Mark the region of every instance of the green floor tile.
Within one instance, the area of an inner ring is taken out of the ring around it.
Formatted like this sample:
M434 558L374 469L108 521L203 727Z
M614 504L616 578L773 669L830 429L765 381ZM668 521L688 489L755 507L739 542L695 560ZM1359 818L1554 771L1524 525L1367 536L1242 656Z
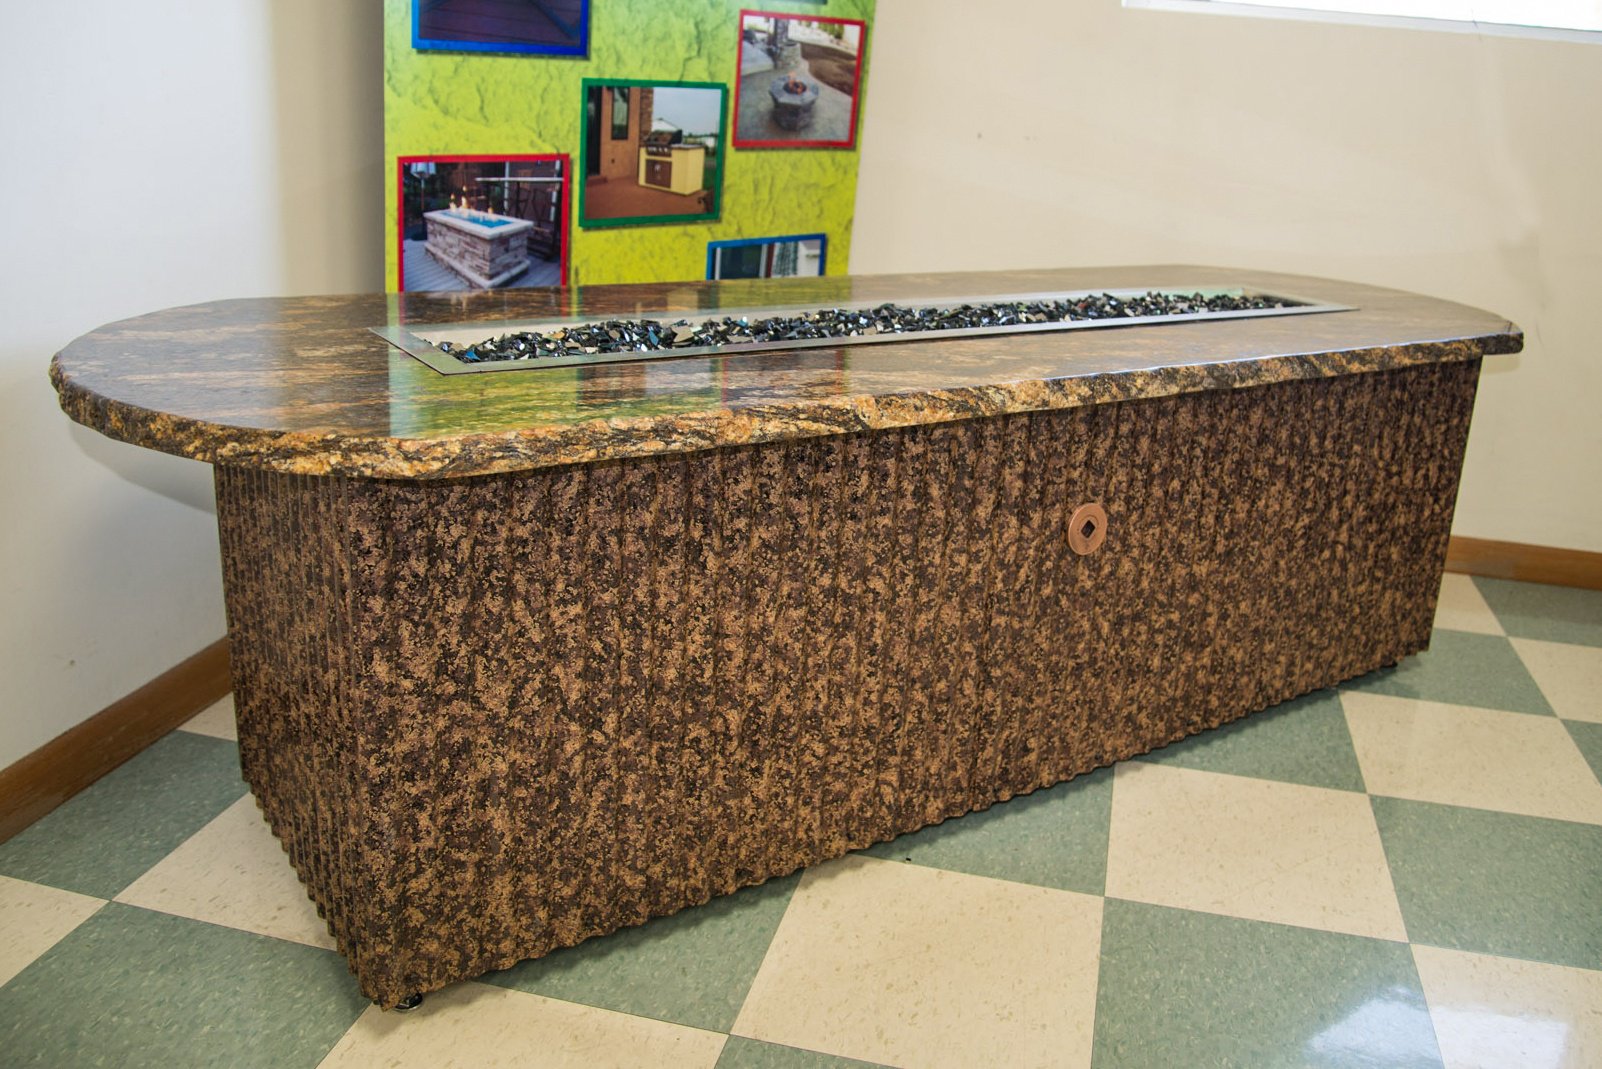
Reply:
M733 1024L801 876L795 874L718 898L704 905L609 935L480 978L483 982L550 997L725 1033Z
M1409 937L1415 943L1593 969L1602 968L1602 827L1451 806L1376 797L1371 799Z
M1510 636L1602 647L1602 592L1569 587L1475 577L1473 582Z
M1441 1065L1434 1032L1409 948L1404 944L1114 900L1105 903L1093 1062L1096 1067L1214 1066L1289 1067L1423 1067Z
M244 794L235 743L178 730L160 740L0 847L0 874L103 898L113 897Z
M1104 892L1113 772L1108 767L997 805L983 812L973 813L865 849L870 856L982 876L1098 895Z
M1553 711L1509 641L1504 637L1436 629L1429 651L1405 658L1397 667L1378 670L1342 685L1342 689L1508 711L1551 715Z
M1363 791L1364 783L1337 690L1329 689L1300 698L1169 745L1140 759L1161 764L1342 790Z
M1602 781L1602 723L1595 723L1575 721L1564 721L1565 725L1599 781Z
M856 1067L873 1067L879 1064L826 1054L735 1036L730 1036L716 1065L716 1069L852 1069Z
M90 918L0 990L0 1061L9 1066L207 1067L294 1069L315 1067L369 1004L361 996L341 957L327 951L112 903Z

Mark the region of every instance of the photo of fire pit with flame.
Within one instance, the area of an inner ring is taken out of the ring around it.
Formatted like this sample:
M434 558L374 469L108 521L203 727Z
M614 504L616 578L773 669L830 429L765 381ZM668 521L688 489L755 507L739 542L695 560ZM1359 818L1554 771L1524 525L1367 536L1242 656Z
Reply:
M744 12L741 17L739 74L736 93L735 146L746 148L853 147L865 24L854 20L815 18L760 12Z
M566 280L567 156L493 158L402 157L398 193L399 224L398 287L399 291L482 289L563 284Z

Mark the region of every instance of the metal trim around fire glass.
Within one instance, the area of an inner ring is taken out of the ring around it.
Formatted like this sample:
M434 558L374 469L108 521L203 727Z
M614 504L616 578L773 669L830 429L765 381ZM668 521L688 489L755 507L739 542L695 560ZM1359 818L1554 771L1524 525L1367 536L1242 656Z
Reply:
M1243 288L1199 285L1194 287L1133 288L1046 293L994 295L912 302L902 306L921 311L940 311L968 305L1070 300L1101 295L1123 298L1149 295L1259 297L1291 303L1286 307L1080 320L1067 320L999 326L783 340L517 360L465 362L436 347L439 342L468 345L496 336L518 332L540 332L615 321L618 315L499 321L464 321L404 326L395 324L371 327L371 331L438 372L449 375L489 372L519 371L814 348L839 348L889 342L937 341L998 335L1351 311L1355 308ZM777 306L721 309L713 315L664 312L653 317L660 322L697 324L732 319L758 319L823 310L814 305ZM885 301L853 301L828 304L826 310L872 310Z

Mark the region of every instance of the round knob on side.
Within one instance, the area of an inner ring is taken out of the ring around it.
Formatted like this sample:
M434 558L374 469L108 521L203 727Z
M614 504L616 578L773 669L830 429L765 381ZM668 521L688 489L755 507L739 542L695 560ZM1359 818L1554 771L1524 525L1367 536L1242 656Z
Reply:
M1105 511L1099 503L1090 503L1077 507L1071 515L1067 527L1067 539L1070 547L1077 555L1087 555L1099 549L1105 540L1108 522Z

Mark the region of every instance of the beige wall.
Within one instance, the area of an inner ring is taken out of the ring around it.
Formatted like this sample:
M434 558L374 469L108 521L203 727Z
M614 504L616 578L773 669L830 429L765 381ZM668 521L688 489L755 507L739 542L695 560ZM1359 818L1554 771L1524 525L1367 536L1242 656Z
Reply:
M7 5L0 72L0 201L9 209L0 254L0 586L0 766L8 765L225 633L209 467L112 442L70 423L59 411L45 374L50 356L65 343L105 322L177 304L244 296L381 288L381 34L377 4L281 0L193 3L186 0L79 0Z
M879 0L850 269L861 272L1160 262L1210 263L1319 274L1405 288L1492 309L1517 321L1527 333L1525 354L1489 361L1478 401L1455 529L1458 534L1602 551L1602 45L1121 9L1115 0L1022 0L980 9L965 0Z

